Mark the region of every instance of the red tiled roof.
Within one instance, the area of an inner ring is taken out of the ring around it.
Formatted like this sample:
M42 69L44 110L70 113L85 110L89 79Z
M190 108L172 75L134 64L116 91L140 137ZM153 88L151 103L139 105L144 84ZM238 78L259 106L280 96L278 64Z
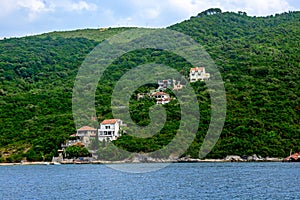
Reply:
M85 145L81 142L77 142L73 144L70 146L75 146L84 147Z
M167 93L161 92L155 92L157 93L153 93L152 96L163 95L167 95Z
M286 161L288 161L292 159L296 161L300 158L300 153L294 153L296 154L291 154L293 155L286 157L288 158L283 159Z
M300 158L300 153L296 153L292 155L291 154L291 158L296 159L294 160L298 160L299 156Z
M192 68L191 67L190 72L193 71L203 71L204 69L204 67L199 67L195 68Z
M77 130L80 131L95 131L97 130L93 128L88 126L84 126L79 129Z
M113 124L117 123L118 119L106 119L108 120L105 120L100 124L104 124L102 125L107 124Z

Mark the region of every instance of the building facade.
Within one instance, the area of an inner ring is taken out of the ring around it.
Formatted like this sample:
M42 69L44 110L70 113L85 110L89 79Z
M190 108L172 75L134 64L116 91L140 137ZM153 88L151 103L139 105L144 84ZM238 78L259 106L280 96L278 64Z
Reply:
M172 80L170 79L166 80L158 80L157 83L159 85L157 89L159 91L163 91L167 89L167 88L171 89L172 87Z
M99 128L98 131L98 137L99 141L103 141L103 140L107 141L108 140L112 141L117 139L117 138L121 136L120 129L120 128L122 125L122 121L119 119L106 119L101 123Z
M210 73L206 73L205 70L205 68L203 67L199 67L195 68L191 68L190 71L190 82L196 82L200 80L201 81L208 80L210 77Z
M156 104L166 104L170 102L171 100L169 94L168 94L164 92L156 92L152 94L151 93L151 97L156 99Z
M89 140L92 138L96 138L97 129L96 129L92 127L86 126L84 126L77 130L75 137L76 136L84 145L85 143L85 146L89 145L91 141Z

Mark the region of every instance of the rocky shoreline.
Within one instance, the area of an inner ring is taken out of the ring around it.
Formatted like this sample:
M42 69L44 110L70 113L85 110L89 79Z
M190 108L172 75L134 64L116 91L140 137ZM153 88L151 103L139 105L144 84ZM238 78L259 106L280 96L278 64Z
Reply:
M223 159L196 159L188 157L185 157L177 159L155 159L150 157L146 157L136 156L131 159L129 159L118 161L91 160L90 158L86 159L72 159L58 160L54 160L51 162L31 162L9 163L0 163L0 166L4 166L27 165L50 165L73 164L119 164L142 163L203 163L207 162L211 163L230 162L282 162L285 160L281 158L272 158L268 157L264 158L255 155L246 157L242 157L234 155L230 155Z

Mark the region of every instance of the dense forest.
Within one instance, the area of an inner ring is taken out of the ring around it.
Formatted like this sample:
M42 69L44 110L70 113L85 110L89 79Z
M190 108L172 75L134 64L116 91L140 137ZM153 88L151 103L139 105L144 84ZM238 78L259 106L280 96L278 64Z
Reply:
M300 152L300 12L291 12L265 17L251 17L243 12L236 13L228 12L223 13L220 9L209 9L183 22L167 27L190 36L201 44L215 62L221 72L225 87L227 102L227 111L225 125L219 140L207 158L222 158L229 154L244 155L257 154L263 156L286 157L291 150ZM61 146L76 130L72 114L72 91L78 70L88 53L102 41L129 28L110 28L106 29L91 29L63 32L55 32L34 36L0 40L0 162L15 162L23 159L32 160L50 160ZM148 49L140 51L134 51L122 56L110 66L99 83L96 93L96 108L98 121L112 117L111 106L111 97L114 86L124 73L138 65L154 62L169 65L187 77L191 65L184 60L167 52ZM167 145L175 135L180 121L180 106L176 100L164 106L167 112L167 121L160 133L146 139L136 138L127 134L114 141L115 145L131 152L151 152ZM189 155L195 158L199 157L199 150L208 128L210 120L210 95L204 82L191 83L199 101L200 116L199 129L195 139L183 156ZM136 94L156 87L155 84L142 86L133 94L130 103L131 118L142 127L150 123L149 108L156 103L148 99L137 101ZM113 157L118 155L112 154L109 145L102 151Z

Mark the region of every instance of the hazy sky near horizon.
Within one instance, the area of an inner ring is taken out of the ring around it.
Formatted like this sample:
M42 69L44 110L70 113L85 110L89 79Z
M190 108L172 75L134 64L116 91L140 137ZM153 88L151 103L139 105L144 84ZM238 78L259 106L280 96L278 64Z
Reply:
M71 30L89 28L130 26L147 27L166 27L189 18L209 8L220 8L224 11L242 11L246 12L251 16L261 16L272 15L289 11L300 11L300 0L150 0L88 0L0 0L0 38L30 35L53 31Z

